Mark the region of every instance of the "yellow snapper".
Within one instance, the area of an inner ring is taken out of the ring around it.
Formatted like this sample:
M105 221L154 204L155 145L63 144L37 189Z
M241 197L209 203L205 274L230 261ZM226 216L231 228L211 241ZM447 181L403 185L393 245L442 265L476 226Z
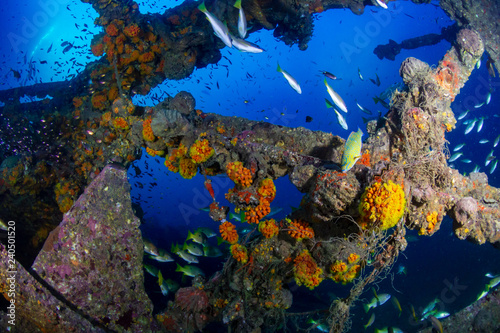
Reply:
M357 132L351 132L345 144L344 152L342 157L341 166L342 172L346 172L352 168L361 156L362 139L363 133L359 127Z

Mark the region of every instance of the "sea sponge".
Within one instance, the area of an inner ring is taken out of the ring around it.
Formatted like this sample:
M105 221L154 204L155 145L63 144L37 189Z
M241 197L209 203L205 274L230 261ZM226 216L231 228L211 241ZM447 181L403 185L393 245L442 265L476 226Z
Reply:
M268 220L264 220L259 223L258 230L267 238L271 238L277 235L279 231L279 228L274 219L270 219Z
M288 234L289 232L290 236L298 240L307 239L313 238L315 234L314 235L314 230L310 227L308 223L304 221L296 220L285 219L289 224L289 229Z
M241 245L236 243L230 246L230 250L233 257L235 259L243 264L245 264L247 262L248 258L247 250L245 246Z
M293 269L296 282L299 286L303 284L311 290L322 282L323 278L322 276L323 270L319 267L315 261L311 256L308 250L304 249L299 256L296 257L294 261L294 267Z
M143 121L143 127L142 132L144 140L149 141L151 142L155 140L155 137L152 130L151 125L152 120L153 119L149 118Z
M201 163L207 161L214 153L215 152L213 148L209 146L209 141L205 139L203 140L196 140L194 144L191 146L189 151L190 153L191 158L197 163Z
M244 167L240 161L232 162L228 163L226 168L228 177L234 182L244 188L249 186L253 183L252 176L250 170Z
M194 177L196 175L197 171L197 166L193 161L191 158L181 158L179 162L179 173L182 177L186 179L190 179Z
M235 227L231 222L226 221L221 224L220 223L219 229L221 236L221 238L231 244L235 244L238 240L239 237Z
M371 186L366 188L361 198L359 209L361 216L361 224L364 229L375 227L384 230L394 227L403 216L406 203L405 196L402 186L389 180L387 183L376 182Z

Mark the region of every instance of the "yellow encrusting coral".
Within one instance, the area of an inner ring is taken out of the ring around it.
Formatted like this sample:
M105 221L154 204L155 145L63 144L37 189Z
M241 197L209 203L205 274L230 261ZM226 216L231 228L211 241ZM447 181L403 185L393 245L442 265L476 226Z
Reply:
M405 196L402 186L389 180L390 181L384 183L376 182L371 186L367 187L361 198L359 209L361 216L361 220L360 222L363 228L367 228L376 227L382 230L385 230L394 227L401 218L403 216L406 203Z

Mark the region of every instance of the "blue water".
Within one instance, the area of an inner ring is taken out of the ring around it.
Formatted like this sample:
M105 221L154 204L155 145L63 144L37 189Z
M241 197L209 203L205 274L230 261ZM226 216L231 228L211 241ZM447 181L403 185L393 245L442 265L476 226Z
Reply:
M389 11L369 6L363 15L355 15L349 10L332 10L316 15L314 33L306 51L299 51L297 45L289 46L274 38L271 31L261 30L250 35L248 39L266 50L260 54L240 53L233 49L223 48L221 62L197 70L189 77L179 81L167 81L152 90L148 96L134 96L136 105L154 105L150 96L163 97L185 90L193 94L199 109L220 114L270 122L274 124L293 127L303 126L313 130L327 131L345 138L359 126L366 132L362 117L367 116L357 108L356 102L376 113L387 111L371 99L390 85L401 81L398 72L401 61L412 55L434 67L451 46L445 41L433 46L412 50L402 50L394 61L379 60L372 51L379 44L386 44L391 38L397 42L429 33L439 33L441 29L454 23L434 4L417 5L403 0L389 3ZM101 30L92 23L98 14L89 6L78 1L20 1L6 0L0 9L1 45L0 89L68 79L84 69L86 64L96 59L90 52L91 35ZM418 328L410 322L410 303L418 310L436 297L446 297L445 310L452 313L473 302L486 283L485 272L500 273L500 261L497 250L488 245L480 246L457 240L451 233L451 223L447 218L433 237L420 237L410 244L395 266L404 265L408 275L395 275L379 284L378 293L387 292L398 298L404 311L400 316L390 302L376 309L376 321L367 331L392 325L413 333ZM204 178L198 175L191 180L185 180L177 174L168 172L161 159L144 155L129 172L133 200L144 212L143 233L159 246L169 249L173 242L183 242L189 231L201 226L217 229L217 225L200 209L209 205L211 200L203 185ZM453 163L460 172L471 172L476 163L488 176L490 185L499 187L498 170L490 174L490 168L484 168L484 160L492 148L492 143L499 133L498 107L500 102L499 79L488 77L485 55L482 66L474 71L452 106L456 116L467 109L472 110L466 118L458 122L455 130L447 134L450 150L459 143L466 143L463 157ZM346 296L349 288L326 281L312 292L302 287L290 286L294 294L294 306L290 311L309 311L314 307L327 308L332 298ZM323 83L322 69L331 72L341 79L328 82L343 98L349 110L346 119L350 129L342 129L331 110L326 108L324 99L329 97ZM277 218L282 218L300 203L302 196L285 177L275 181L277 194L272 206L284 208ZM222 195L234 185L226 177L212 177L217 199L222 205L229 205ZM353 310L353 332L361 332L369 317L358 302ZM178 5L175 1L147 1L140 6L141 12L163 12L166 7ZM302 95L297 94L276 70L277 63L296 78L302 88ZM465 136L463 120L487 117L481 132L475 129ZM208 275L222 267L222 260L202 258L200 264ZM182 281L173 263L160 264L164 276ZM446 289L448 282L461 285L452 301ZM166 299L151 292L157 311L166 305ZM472 106L485 102L487 91L492 93L491 103L476 109ZM154 290L155 279L146 275L147 288ZM382 85L378 88L369 79L378 74ZM75 46L63 55L63 41ZM11 69L21 72L21 80L14 79ZM367 300L373 297L369 289L363 296ZM489 139L489 144L479 144L480 139ZM473 163L465 164L462 159L471 159ZM358 68L364 78L363 82L358 76ZM306 116L312 117L312 122L306 123Z

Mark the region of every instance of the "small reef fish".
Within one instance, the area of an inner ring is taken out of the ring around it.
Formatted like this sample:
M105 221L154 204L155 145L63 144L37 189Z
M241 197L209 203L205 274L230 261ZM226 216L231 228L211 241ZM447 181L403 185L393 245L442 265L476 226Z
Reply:
M482 139L478 142L481 144L485 144L489 142L489 140L487 139Z
M184 260L189 263L197 263L199 262L196 256L193 255L182 249L181 250L177 244L175 245L172 244L172 247L171 252L175 253L176 254Z
M490 174L494 174L493 173L495 170L497 166L498 160L495 160L492 165L490 169Z
M385 9L388 9L388 7L384 1L382 0L375 0L375 3L379 6Z
M232 42L227 26L224 24L212 14L208 11L206 7L204 2L202 2L198 7L199 10L205 14L211 25L214 31L215 35L221 39L225 45L231 48L232 46Z
M348 138L345 143L344 152L342 156L341 165L341 169L343 173L344 173L350 170L361 156L362 140L363 133L359 127L357 132L351 132Z
M488 166L492 160L493 161L496 157L492 155L494 154L492 153L494 153L493 149L492 149L486 158L485 162L485 166Z
M476 164L472 172L476 173L480 171L480 167Z
M372 115L372 111L369 111L371 110L365 108L358 103L356 103L359 109L363 112L367 114Z
M163 295L163 296L167 296L170 293L174 293L178 290L180 286L179 285L176 281L169 279L165 280L161 279L161 285L160 282L160 277L158 281L161 291Z
M469 111L470 110L466 110L466 111L460 114L457 118L459 120L464 119L462 118L466 118L464 117L467 116L467 115Z
M390 105L382 99L380 97L377 96L373 97L373 99L375 104L379 103L384 107L387 109L390 109Z
M453 154L448 161L449 162L453 162L462 156L463 154L462 152L458 152L454 154Z
M338 78L335 75L327 71L320 71L322 75L323 74L326 77L332 80L336 80Z
M380 329L376 329L375 328L374 333L403 333L405 332L396 327L386 327L384 328Z
M287 72L280 67L279 62L277 66L277 71L281 73L283 73L282 74L289 84L296 92L300 94L302 93L301 88L297 81Z
M401 316L402 310L399 300L398 300L395 296L391 298L391 300L394 306L399 312L398 316Z
M493 147L497 147L497 146L500 141L500 135L498 135L494 141L493 146Z
M326 325L315 320L311 318L307 321L308 324L312 324L312 326L308 329L316 329L322 332L329 332L330 328Z
M485 117L480 117L479 124L478 122L477 132L479 133L481 130L483 126Z
M391 295L389 294L380 294L372 299L371 302L362 305L364 306L365 312L367 312L372 308L385 304L391 297Z
M476 123L476 119L473 120L473 121L468 124L466 128L464 133L465 135L471 132L473 129Z
M348 128L348 126L344 117L340 114L329 100L325 99L327 108L333 108L336 114L338 122L341 126L343 129L347 130Z
M216 234L212 229L204 227L201 227L197 229L196 232L200 231L200 232L204 233L207 238L215 237L216 235Z
M485 297L489 292L489 288L487 288L481 292L478 296L476 300L476 301L481 299Z
M243 39L246 37L247 33L247 24L246 17L241 4L241 0L237 0L233 6L239 10L238 25L238 30L239 36Z
M397 270L397 274L402 274L406 275L407 273L406 267L402 265L401 265L399 266L398 266Z
M491 92L488 92L486 99L486 104L488 105L490 103L491 99Z
M346 113L348 112L348 111L345 104L343 100L338 93L335 92L328 83L325 77L324 82L324 83L331 98L335 105L342 111Z
M257 45L248 41L230 35L230 36L232 40L232 44L235 48L241 52L256 53L260 53L264 51L265 50L261 48Z
M193 233L190 232L192 231L188 231L188 235L186 240L191 240L196 243L203 245L206 244L207 240L207 236L206 235L203 231L197 230Z
M160 262L173 262L174 260L174 259L171 254L170 254L166 251L163 249L159 249L158 251L158 255L156 256L150 256L150 259Z
M358 68L358 77L363 81L364 80L359 67Z
M159 269L156 267L152 265L144 263L143 266L146 271L147 272L151 275L155 277L157 277L159 272Z
M472 160L468 159L461 159L463 160L459 160L463 163L469 164L473 161Z
M203 256L203 249L199 244L192 242L194 243L187 243L185 242L183 246L182 250L186 250L189 254L191 254L195 256Z
M205 257L218 257L222 256L222 254L221 250L217 247L208 245L203 248L203 253Z
M143 237L144 248L144 252L145 252L153 256L158 256L159 254L158 250L154 244L150 241L144 238Z
M486 273L485 276L491 279L492 279L489 284L489 287L492 288L496 286L500 283L500 275L496 275L496 276L490 273Z
M181 265L177 264L176 272L182 272L184 275L192 277L199 275L205 276L204 272L198 267L191 265L185 265L183 268Z
M460 143L462 144L458 144L453 150L454 152L458 151L464 147L465 145L465 143Z
M442 333L443 333L443 327L440 321L435 317L431 315L430 317L429 315L429 320L430 320L433 327L437 332Z
M375 319L375 313L372 313L372 314L369 319L367 323L364 325L363 325L365 329L365 330L372 325Z
M479 69L481 65L481 59L479 59L476 64L476 69Z
M429 302L422 312L422 317L424 318L425 314L429 313L435 308L436 304L440 302L439 298L436 298Z
M475 107L476 109L481 107L486 103L484 102L474 105L474 109Z

